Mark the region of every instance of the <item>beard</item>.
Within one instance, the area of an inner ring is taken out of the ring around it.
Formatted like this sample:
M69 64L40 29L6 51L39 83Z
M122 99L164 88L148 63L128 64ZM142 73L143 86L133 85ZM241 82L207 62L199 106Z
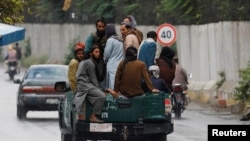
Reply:
M100 61L100 57L95 57L93 54L92 58L94 62L99 62Z
M102 37L105 35L105 31L103 30L97 30L97 36Z

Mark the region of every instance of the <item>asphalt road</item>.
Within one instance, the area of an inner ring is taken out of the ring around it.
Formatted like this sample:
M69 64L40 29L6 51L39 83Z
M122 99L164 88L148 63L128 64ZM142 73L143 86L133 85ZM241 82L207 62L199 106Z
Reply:
M0 133L0 141L45 141L60 141L60 132L58 122L58 117L57 112L28 112L27 116L27 120L22 121L17 119L16 114L16 95L18 84L14 84L13 82L8 80L8 75L4 73L4 69L0 63L0 86L1 90L0 99L0 126L1 124ZM211 107L204 105L200 105L192 101L187 108L183 113L181 119L173 119L174 125L174 132L168 135L167 138L168 141L178 141L182 140L189 141L207 141L208 135L208 125L250 125L250 121L240 121L240 115L235 115L226 110L216 110ZM24 70L23 68L21 74L17 75L16 78L22 78Z

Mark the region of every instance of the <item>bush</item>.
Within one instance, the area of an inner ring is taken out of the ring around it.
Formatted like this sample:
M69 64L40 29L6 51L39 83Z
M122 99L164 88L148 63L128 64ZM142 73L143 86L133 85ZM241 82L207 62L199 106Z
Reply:
M35 64L45 64L48 59L48 57L46 56L39 57L33 56L28 56L30 57L22 58L21 62L22 66L22 67L27 68L32 65Z
M239 102L244 104L245 102L249 100L250 96L250 62L248 62L248 64L246 68L244 69L240 69L239 72L240 81L239 82L239 86L235 87L235 100L238 100Z
M221 79L220 80L216 82L216 88L217 90L222 86L226 79L226 76L224 71L220 71L219 73L218 71L218 75L219 75Z
M68 50L69 48L69 53L65 55L65 59L64 64L67 65L69 64L72 58L74 58L74 51L75 45L77 41L77 39L73 39L73 41L69 43Z

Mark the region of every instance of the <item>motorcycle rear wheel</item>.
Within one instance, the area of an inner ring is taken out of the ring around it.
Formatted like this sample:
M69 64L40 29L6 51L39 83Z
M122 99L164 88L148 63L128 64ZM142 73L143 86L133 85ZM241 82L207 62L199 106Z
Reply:
M16 73L16 70L10 70L8 71L9 77L10 80L14 80L14 77Z
M176 118L181 118L181 109L182 109L180 104L176 104L174 108L175 119Z

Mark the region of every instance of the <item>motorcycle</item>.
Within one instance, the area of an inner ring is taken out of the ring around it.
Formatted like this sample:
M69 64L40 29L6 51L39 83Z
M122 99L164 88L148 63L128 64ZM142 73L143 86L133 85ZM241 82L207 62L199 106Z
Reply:
M187 104L186 96L185 95L183 91L183 88L181 84L173 84L172 87L171 101L172 105L172 111L175 115L175 118L181 118L181 114L185 109L185 104Z
M8 62L8 72L9 78L10 80L14 80L15 73L16 75L17 73L17 62L16 61L14 62Z

